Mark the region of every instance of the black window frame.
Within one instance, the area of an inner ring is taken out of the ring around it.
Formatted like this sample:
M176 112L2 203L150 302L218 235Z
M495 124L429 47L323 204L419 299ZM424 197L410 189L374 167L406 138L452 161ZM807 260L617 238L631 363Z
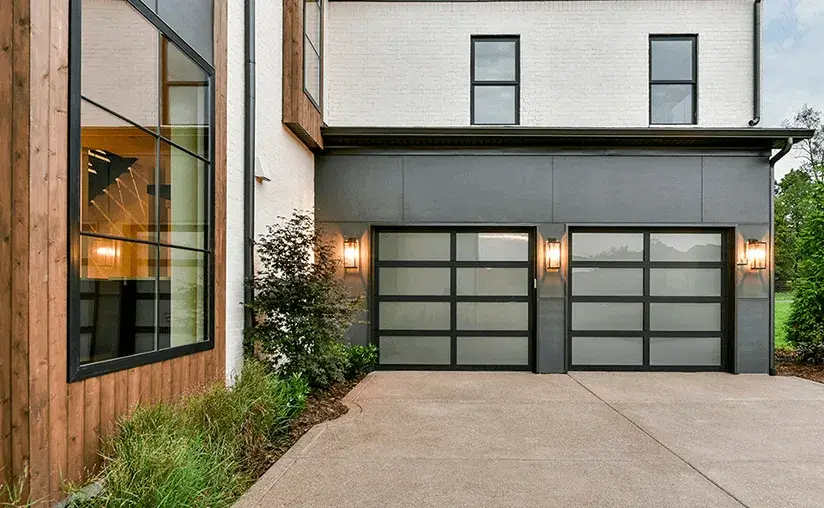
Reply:
M735 250L734 229L721 227L658 227L584 226L568 228L567 263L565 349L566 371L632 371L655 372L734 372L735 300ZM650 337L714 337L719 335L721 339L721 351L720 365L699 366L683 365L650 365ZM656 268L712 268L721 270L721 295L717 297L697 296L650 296L650 270ZM572 252L574 233L632 233L643 234L643 261L573 261ZM650 303L719 303L721 307L720 331L676 331L650 330ZM643 341L643 362L637 365L615 364L572 364L572 343L575 336L593 337L602 336L641 337ZM604 268L637 268L643 270L643 295L573 296L572 269L579 267ZM642 326L640 330L574 330L572 322L572 307L574 302L610 302L643 303ZM720 234L722 243L720 261L651 261L650 236L654 233Z
M69 11L68 162L68 184L67 215L68 219L67 322L67 379L69 383L213 349L215 345L214 329L215 299L215 120L216 116L215 91L215 67L206 60L141 0L124 0L135 9L159 32L158 43L161 52L164 36L207 74L209 91L209 123L208 158L200 155L162 135L162 129L154 132L134 122L121 114L81 95L81 82L82 0L70 0ZM151 136L159 143L164 143L208 164L208 175L206 187L208 226L205 233L207 246L203 249L189 248L181 245L162 243L158 237L155 242L87 232L81 233L80 216L81 194L81 106L83 102L99 108ZM81 308L80 301L81 236L133 242L204 253L207 262L204 271L206 289L204 297L204 340L197 342L80 365ZM163 93L163 79L161 75L158 80L159 94ZM162 70L163 62L159 62L158 73ZM158 116L158 124L163 122Z
M323 95L323 50L324 28L323 18L324 12L322 0L316 0L319 11L319 42L320 48L315 48L307 34L306 15L306 10L309 0L302 0L303 4L302 56L301 64L303 77L302 82L302 88L305 95L320 114L322 113ZM314 54L317 56L319 69L318 98L314 98L306 86L307 81L306 76L307 40Z
M648 46L648 79L649 83L648 92L648 115L649 125L698 125L698 117L698 34L650 34ZM653 64L652 47L654 41L688 41L692 42L692 80L653 80ZM692 85L692 109L691 122L687 123L668 123L662 124L653 122L653 88L657 85Z
M520 61L520 35L514 34L503 34L499 35L472 35L470 38L470 125L489 126L515 126L520 125L520 80L521 76ZM475 43L478 41L513 41L515 44L515 79L507 81L477 80L475 74ZM475 118L475 91L477 86L510 86L515 88L515 113L514 123L476 123Z

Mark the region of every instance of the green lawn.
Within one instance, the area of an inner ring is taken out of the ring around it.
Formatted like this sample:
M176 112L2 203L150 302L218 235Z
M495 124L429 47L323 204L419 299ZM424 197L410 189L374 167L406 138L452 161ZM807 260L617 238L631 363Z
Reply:
M775 349L790 349L791 347L786 341L785 323L789 317L792 300L792 294L788 292L784 293L776 293L775 298Z

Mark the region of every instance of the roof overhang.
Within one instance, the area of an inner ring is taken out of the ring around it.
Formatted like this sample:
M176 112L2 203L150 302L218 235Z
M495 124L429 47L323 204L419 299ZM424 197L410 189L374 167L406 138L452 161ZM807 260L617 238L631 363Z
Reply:
M783 148L790 137L796 141L812 138L814 131L809 129L767 128L702 128L690 127L680 128L660 127L638 128L580 128L496 127L477 126L473 127L325 127L321 129L325 148L378 147L421 147L442 148L479 147L542 147L565 148L692 148L754 150L766 151Z

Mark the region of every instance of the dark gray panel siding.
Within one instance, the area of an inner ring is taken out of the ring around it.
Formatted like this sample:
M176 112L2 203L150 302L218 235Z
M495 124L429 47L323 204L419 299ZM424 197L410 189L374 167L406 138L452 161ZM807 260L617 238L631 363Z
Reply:
M701 157L594 157L564 156L554 158L556 192L554 222L648 222L652 219L659 222L685 223L701 221Z
M543 240L553 236L563 240L567 224L583 224L669 226L681 224L733 227L737 230L737 250L741 253L747 238L769 239L770 168L766 156L693 155L686 151L668 155L659 152L634 155L513 153L507 156L498 151L448 152L407 151L400 153L377 151L331 154L316 157L316 212L320 220L343 236L361 237L362 266L359 274L346 274L347 285L367 293L369 288L368 227L375 224L468 224L477 223L533 225L539 230L536 368L541 372L559 372L565 369L565 260L559 272L545 272L543 265ZM736 269L736 299L735 368L742 372L766 372L768 368L770 278L773 270L754 271L739 265ZM367 343L369 327L358 324L347 335L353 343Z

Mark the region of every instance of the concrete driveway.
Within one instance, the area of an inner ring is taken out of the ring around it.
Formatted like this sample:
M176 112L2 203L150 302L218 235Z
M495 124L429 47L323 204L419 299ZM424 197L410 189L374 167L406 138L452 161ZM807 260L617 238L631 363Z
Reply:
M244 508L257 507L633 507L823 507L824 500L824 385L796 378L700 373L575 373L568 375L538 375L527 373L436 372L381 372L371 374L345 398L352 410L338 420L312 428L238 503Z

